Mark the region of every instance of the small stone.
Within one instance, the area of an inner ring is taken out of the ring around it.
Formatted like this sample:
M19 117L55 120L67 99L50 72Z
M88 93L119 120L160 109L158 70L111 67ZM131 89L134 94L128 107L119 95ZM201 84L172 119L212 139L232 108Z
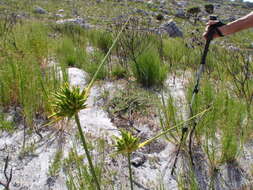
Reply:
M35 7L34 12L38 14L45 14L48 12L46 10L41 7Z
M61 14L55 14L55 17L59 18L63 18L65 16Z
M178 9L175 15L177 17L182 18L186 18L186 15L184 10L182 9Z
M176 5L180 7L186 7L188 3L185 1L179 1L181 2L176 2Z
M64 12L64 9L60 9L59 8L58 13L60 13Z
M66 19L62 19L55 22L58 24L73 24L81 26L83 28L88 29L93 27L93 26L86 22L83 18L77 17L78 18Z
M137 168L143 165L147 159L146 158L144 155L142 156L139 157L139 156L132 159L131 162L132 165Z

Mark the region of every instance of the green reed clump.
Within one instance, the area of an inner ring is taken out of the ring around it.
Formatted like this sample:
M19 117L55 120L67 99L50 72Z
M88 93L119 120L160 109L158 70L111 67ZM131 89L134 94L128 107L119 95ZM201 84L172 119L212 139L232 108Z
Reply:
M1 52L0 67L0 97L2 106L7 107L12 105L21 107L23 112L23 116L28 126L32 126L35 115L44 114L48 111L48 95L50 91L59 85L57 74L53 69L46 68L47 64L48 53L51 49L53 41L49 36L49 29L44 25L40 23L29 22L25 22L22 24L17 24L13 27L12 32L8 33L7 37L10 43L5 43ZM4 40L1 37L0 40Z
M222 152L221 158L221 162L233 162L237 158L240 147L240 140L242 140L243 131L244 125L244 121L246 117L246 109L245 105L241 104L241 102L237 101L229 96L228 94L224 94L222 100L223 98L223 108L221 113L223 117L221 121L220 120L220 125L222 132L221 145L222 143L221 154Z
M105 55L101 52L103 51L96 50L90 54L86 53L85 45L78 44L73 41L74 40L68 37L64 37L60 45L57 50L57 57L60 61L60 63L64 66L74 66L82 69L88 73L89 73L91 78L93 77L93 76L96 72L101 62ZM97 79L104 79L109 75L108 70L108 66L102 66L102 67L99 71L98 76L97 74Z
M58 150L55 155L53 161L50 166L48 171L49 173L47 174L51 177L57 177L59 174L60 170L62 166L62 160L61 160L63 155L63 151L62 150Z
M113 77L117 79L119 79L124 78L128 76L128 73L126 69L122 66L119 64L115 64L117 65L114 65L113 64L111 73L112 77Z
M67 66L74 66L81 67L87 63L88 61L88 57L86 53L86 50L81 46L80 48L77 44L76 46L75 44L71 38L64 38L62 41L62 42L57 51L58 55L59 56L57 56L61 63Z
M7 121L4 115L5 114L0 111L0 133L1 135L1 131L5 131L11 133L13 132L15 128L14 127L14 123L11 121Z
M84 189L91 190L96 190L96 186L94 186L94 181L92 176L87 165L84 161L86 155L80 154L77 152L76 148L72 148L68 155L68 156L63 162L63 168L67 175L66 185L67 185L68 190L80 190ZM102 178L104 167L105 157L104 152L103 152L105 148L103 144L99 141L104 141L99 139L95 144L95 148L99 153L99 155L96 162L96 165L94 165L94 168L101 185L106 188L107 186L106 182L102 181L101 176Z
M160 120L160 124L163 130L164 131L165 131L177 125L183 121L182 118L182 114L180 114L180 112L178 108L175 104L175 101L171 95L167 98L167 102L165 99L163 95L163 93L161 98L162 100L161 105L159 111ZM179 137L181 133L181 130L177 129L176 128L174 132L170 132L170 131L166 134L164 135L168 141L172 141L175 143L179 141Z
M171 38L167 39L164 39L163 42L163 55L166 61L168 61L171 70L172 69L180 69L189 68L191 69L196 67L196 63L197 63L201 60L199 59L200 55L200 50L199 52L198 48L190 48L191 44L187 44L187 41L185 41L179 38Z
M192 190L199 190L199 188L197 180L196 175L192 169L190 168L184 168L183 171L181 171L177 177L177 181L178 189L181 190L189 189Z
M89 62L85 63L87 64L82 65L82 67L85 71L89 73L91 78L94 76L98 69L102 60L103 60L104 56L105 56L101 51L97 50L90 54L89 56ZM99 70L96 76L96 80L97 79L101 80L107 78L109 75L108 71L108 67L107 65L103 65ZM108 63L108 61L105 62Z
M34 118L36 114L44 114L49 111L48 96L49 92L53 89L59 85L57 74L55 71L49 69L45 71L41 70L41 67L37 64L37 59L28 56L23 59L17 60L11 58L7 59L5 63L0 66L0 70L1 74L0 79L0 87L2 92L4 92L0 94L1 101L1 105L5 107L12 105L21 107L23 111L23 115L26 120L28 125L31 126Z
M217 168L218 163L230 162L235 160L237 158L240 145L242 139L243 139L244 121L246 117L246 105L238 100L236 97L232 97L228 90L223 86L219 86L216 90L212 82L203 82L201 90L197 96L193 105L193 109L194 113L195 113L207 106L213 105L213 110L205 115L207 116L198 121L197 121L196 134L197 139L200 144L204 141L203 145L204 149L208 155L209 161L213 169Z
M113 43L113 38L112 33L108 31L96 30L94 31L93 31L89 33L90 39L93 45L101 50L103 53L107 53L112 45Z
M43 60L42 59L47 57L49 52L49 49L51 45L49 37L49 28L45 25L41 23L32 22L28 22L24 24L17 24L15 28L11 37L15 44L13 48L19 52L25 54L29 54L37 58L39 62Z
M167 73L167 66L164 64L162 62L157 51L153 48L150 48L137 57L136 61L132 63L132 67L134 76L140 84L141 84L145 87L158 86L162 86L165 79L166 79Z
M79 44L79 45L83 44L83 45L87 43L87 39L88 35L89 32L80 26L76 24L66 23L64 24L51 24L50 26L55 33L58 34L62 37L66 37L71 39L75 44Z

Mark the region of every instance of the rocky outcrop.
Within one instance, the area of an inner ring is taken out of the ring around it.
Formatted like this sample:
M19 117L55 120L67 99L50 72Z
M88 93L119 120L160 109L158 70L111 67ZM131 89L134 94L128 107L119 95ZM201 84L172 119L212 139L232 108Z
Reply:
M160 27L161 30L167 32L170 37L183 37L183 33L177 25L173 20L170 20L170 21L164 24Z

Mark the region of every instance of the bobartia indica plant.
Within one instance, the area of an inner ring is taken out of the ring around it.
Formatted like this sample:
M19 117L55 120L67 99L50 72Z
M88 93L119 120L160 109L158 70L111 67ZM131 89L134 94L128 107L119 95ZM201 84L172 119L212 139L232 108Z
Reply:
M81 127L80 120L78 114L79 111L86 108L87 106L86 102L88 97L87 89L82 90L78 87L70 87L66 82L58 91L52 94L52 102L51 104L53 113L50 117L55 119L52 121L56 122L62 120L66 118L71 119L73 116L77 125L81 140L84 149L88 160L88 162L90 169L91 174L93 178L94 184L98 190L100 190L100 185L97 177L95 171L90 154L84 134Z
M129 178L130 182L131 190L133 190L133 182L132 171L130 159L131 159L131 155L134 151L138 149L139 145L139 138L133 136L130 132L123 130L121 132L121 137L115 137L116 143L117 153L121 154L127 157L128 161L129 174Z
M88 98L90 90L94 83L98 75L98 74L105 63L112 50L119 38L130 18L128 18L128 19L125 23L115 39L114 40L110 48L98 67L90 82L86 88L82 90L78 87L71 87L66 83L56 92L52 94L52 98L51 105L53 113L50 117L55 119L51 122L56 122L62 120L66 118L70 119L74 116L76 122L81 139L83 147L85 151L90 169L91 174L97 190L100 190L100 184L97 177L92 161L85 137L81 127L80 120L78 114L79 111L86 108L87 106L86 102Z

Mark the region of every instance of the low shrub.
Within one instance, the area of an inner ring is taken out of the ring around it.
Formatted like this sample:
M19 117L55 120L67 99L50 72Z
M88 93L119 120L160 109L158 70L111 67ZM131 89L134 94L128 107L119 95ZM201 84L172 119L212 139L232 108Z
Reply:
M136 62L133 62L132 65L134 76L140 84L141 84L145 87L158 86L162 86L167 74L167 67L161 61L158 53L154 48L150 48L141 54L136 60Z
M210 14L213 14L214 12L214 5L212 4L206 4L205 7L205 11Z

